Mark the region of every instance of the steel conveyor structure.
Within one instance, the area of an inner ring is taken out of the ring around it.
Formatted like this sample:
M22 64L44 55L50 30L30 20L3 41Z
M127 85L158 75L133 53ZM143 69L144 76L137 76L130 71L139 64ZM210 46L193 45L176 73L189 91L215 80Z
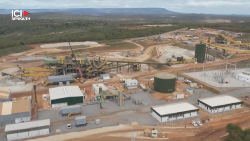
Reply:
M234 48L224 47L213 44L206 41L202 41L202 43L206 44L206 45L214 47L220 49L227 51L239 53L248 54L250 53L250 50L235 49Z
M240 43L236 41L231 38L226 36L227 35L222 34L218 34L219 37L221 37L230 42L230 45L237 46L245 46L250 45L250 43ZM231 45L231 43L232 43L232 44Z

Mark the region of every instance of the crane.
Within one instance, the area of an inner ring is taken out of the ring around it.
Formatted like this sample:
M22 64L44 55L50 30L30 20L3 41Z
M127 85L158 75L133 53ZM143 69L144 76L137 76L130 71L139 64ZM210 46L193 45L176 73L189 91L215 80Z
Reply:
M69 41L69 45L72 53L71 54L72 57L74 58L75 62L76 65L80 76L80 82L83 82L83 78L81 70L79 66L79 64L77 64L76 56L75 55L71 46L70 42Z

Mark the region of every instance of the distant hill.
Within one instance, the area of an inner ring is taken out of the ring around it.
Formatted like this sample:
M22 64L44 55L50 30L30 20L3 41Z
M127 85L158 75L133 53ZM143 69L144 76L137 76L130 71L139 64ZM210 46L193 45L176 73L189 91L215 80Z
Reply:
M41 13L46 12L65 13L73 14L92 15L153 15L158 14L165 15L172 14L176 14L178 13L167 10L163 8L81 8L79 9L23 9L30 13ZM0 14L9 14L11 13L11 9L0 9Z

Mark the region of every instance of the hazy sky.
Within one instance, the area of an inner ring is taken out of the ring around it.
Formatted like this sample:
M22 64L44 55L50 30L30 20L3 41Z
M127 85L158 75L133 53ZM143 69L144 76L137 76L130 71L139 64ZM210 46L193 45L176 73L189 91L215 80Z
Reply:
M246 14L250 15L250 0L0 0L0 9L41 9L39 8L46 9L51 9L56 8L54 9L75 8L148 8L146 7L155 8L165 8L169 10L178 12L187 13L199 13L222 14Z

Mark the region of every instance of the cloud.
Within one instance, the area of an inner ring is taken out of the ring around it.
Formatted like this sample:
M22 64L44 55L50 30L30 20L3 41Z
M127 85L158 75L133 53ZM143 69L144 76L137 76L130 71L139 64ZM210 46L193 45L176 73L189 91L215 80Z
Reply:
M222 6L240 6L249 5L250 7L250 2L246 0L205 0L207 1L201 0L191 0L187 1L187 6L200 6L207 7Z
M153 0L97 0L42 0L0 0L0 9L35 9L33 8L40 9L38 8L45 9L51 9L56 8L54 9L71 8L122 8L126 7L135 8L142 8L149 7L153 8L156 7L161 8L163 7L169 10L178 12L191 13L212 13L216 12L216 14L239 14L241 13L246 14L250 14L249 8L250 6L250 0ZM228 13L232 11L234 13Z

